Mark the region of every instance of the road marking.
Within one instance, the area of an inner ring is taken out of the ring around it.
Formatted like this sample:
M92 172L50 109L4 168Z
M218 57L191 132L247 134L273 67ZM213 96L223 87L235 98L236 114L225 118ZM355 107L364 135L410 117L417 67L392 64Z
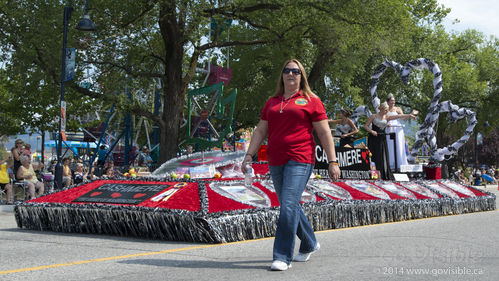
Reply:
M267 237L258 239L241 241L219 244L213 244L196 246L173 249L151 252L133 254L117 256L87 260L77 261L68 263L54 264L50 265L33 267L16 269L12 270L0 271L0 275L22 272L32 271L53 268L85 264L114 260L132 258L143 256L163 254L191 250L221 246L229 245L234 244L239 244L264 240L273 239L273 237Z
M55 264L43 266L34 267L17 269L4 271L0 271L0 274L5 274L21 272L38 270L52 268L84 264L113 260L131 258L143 256L162 254L181 251L198 249L212 247L220 245L218 244L211 244L209 245L205 245L189 247L152 252L148 252L135 254L124 255L104 258L99 258L95 259L78 261L67 263Z
M274 239L274 237L263 238L250 240L239 241L227 243L203 245L180 248L152 252L148 252L133 254L86 260L78 261L67 263L55 264L43 266L24 268L2 271L0 271L0 275L22 272L33 271L54 268L77 265L114 260L132 258L144 256L163 254L184 251L192 250L215 247L237 244L247 243L267 240ZM433 219L461 215L467 215L481 213L498 212L497 208L496 210L476 212L472 213L460 214L432 217L393 222L350 227L345 228L331 229L319 231L315 233L322 233L347 230L359 228L372 227L389 224L404 223L421 220Z

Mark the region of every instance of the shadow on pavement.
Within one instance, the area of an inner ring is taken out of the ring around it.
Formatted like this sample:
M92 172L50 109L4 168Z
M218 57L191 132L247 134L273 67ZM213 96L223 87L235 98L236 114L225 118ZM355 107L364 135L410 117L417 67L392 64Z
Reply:
M203 260L179 260L157 259L135 259L131 260L127 260L119 261L119 263L128 264L146 265L163 267L188 268L209 268L232 269L259 269L270 270L269 264L269 260L258 260L236 261L217 261L209 260L211 261Z

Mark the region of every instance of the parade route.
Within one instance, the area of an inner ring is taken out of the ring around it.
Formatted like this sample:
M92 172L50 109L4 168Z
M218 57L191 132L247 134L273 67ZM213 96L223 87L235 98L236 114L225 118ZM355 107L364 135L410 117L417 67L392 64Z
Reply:
M1 14L0 98L0 281L81 281L174 280L217 281L428 280L499 280L499 115L497 98L499 59L499 1L484 0L382 1L149 1L2 1Z
M492 211L365 226L316 232L322 248L306 263L294 262L292 268L284 272L269 271L272 255L273 238L269 238L222 244L203 244L160 241L101 235L71 234L18 229L12 211L3 206L0 210L0 257L3 262L0 266L0 280L235 280L399 280L496 280L499 273L499 211ZM497 187L485 189L498 195Z

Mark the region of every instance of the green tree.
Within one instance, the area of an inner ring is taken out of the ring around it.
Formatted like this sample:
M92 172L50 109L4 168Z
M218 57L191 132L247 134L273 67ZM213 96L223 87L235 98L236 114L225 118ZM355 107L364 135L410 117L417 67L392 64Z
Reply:
M0 103L0 136L5 136L12 135L16 134L21 131L21 116L17 114L18 112L15 107L13 103L9 102L5 102L10 100L10 96L9 92L6 87L6 76L2 75L0 78L0 100L5 101ZM4 71L1 72L4 74Z
M437 5L436 0L328 1L175 1L171 0L141 1L96 0L91 2L91 16L98 26L98 31L92 34L84 34L73 29L82 11L76 5L70 25L69 46L78 48L78 68L76 76L80 81L87 79L94 82L90 89L83 88L75 81L67 83L67 99L69 103L68 114L82 114L97 107L105 108L115 103L123 112L129 112L152 119L161 130L160 149L160 163L175 155L180 135L179 126L183 118L185 97L189 89L200 85L203 77L195 71L209 60L223 64L229 60L234 73L230 87L239 89L237 119L244 126L256 124L261 107L275 87L276 76L284 59L298 57L309 70L309 78L314 89L326 102L328 111L335 111L335 105L366 104L370 99L367 93L370 74L374 66L387 58L403 62L413 58L417 52L407 51L429 44L425 37L448 11ZM3 49L9 77L17 87L21 87L23 96L33 102L41 98L51 104L57 104L60 67L60 52L62 5L57 1L0 1L0 14L5 23L0 28L0 44ZM144 101L149 99L152 83L161 84L162 111L156 117ZM135 93L132 100L111 94L120 88L120 84L124 84ZM222 24L218 25L212 36L208 36L211 22L225 23L228 18L234 21L229 29ZM47 114L52 120L59 110L54 108L38 114ZM29 83L33 88L23 87L25 81ZM381 89L380 95L387 93Z
M261 108L274 89L283 61L294 56L302 61L309 72L309 82L314 90L324 101L329 112L335 112L340 107L351 107L370 103L369 89L369 78L374 67L387 58L397 59L396 52L407 47L414 34L421 29L420 22L439 23L448 11L439 7L435 1L310 1L310 10L298 5L287 14L282 14L279 19L293 18L292 23L299 23L288 27L294 31L274 44L235 48L230 55L239 59L230 63L235 73L233 79L236 85L244 90L243 94L238 96L237 120L244 126L253 125L258 121ZM271 18L270 23L275 23ZM253 36L252 32L247 36Z

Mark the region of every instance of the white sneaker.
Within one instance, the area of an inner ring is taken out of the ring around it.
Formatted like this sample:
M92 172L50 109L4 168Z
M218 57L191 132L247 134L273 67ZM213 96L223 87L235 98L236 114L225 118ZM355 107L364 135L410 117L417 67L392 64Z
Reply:
M286 263L282 261L278 260L274 260L272 263L271 268L271 270L276 271L284 271L292 267L292 266L290 263L289 265Z
M299 253L294 257L294 261L300 262L304 262L308 261L311 255L320 249L320 244L317 242L316 248L311 252L307 253Z

